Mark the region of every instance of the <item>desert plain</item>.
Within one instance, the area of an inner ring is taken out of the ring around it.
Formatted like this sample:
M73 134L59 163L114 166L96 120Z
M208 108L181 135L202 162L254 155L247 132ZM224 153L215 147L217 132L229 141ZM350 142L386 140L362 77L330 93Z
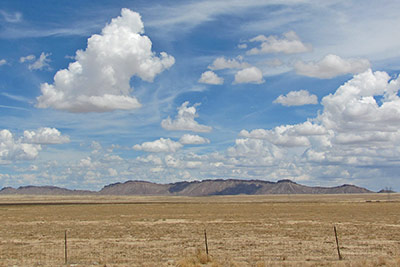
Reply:
M400 194L342 194L338 195L288 195L189 197L80 196L0 196L0 266L279 266L400 266ZM339 260L333 226L336 226L342 260ZM205 230L207 235L208 257L205 252ZM67 249L65 249L65 232L67 236Z

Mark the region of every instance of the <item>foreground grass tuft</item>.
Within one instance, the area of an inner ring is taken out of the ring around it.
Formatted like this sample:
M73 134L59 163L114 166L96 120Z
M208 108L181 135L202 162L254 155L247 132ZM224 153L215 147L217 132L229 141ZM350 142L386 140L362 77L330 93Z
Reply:
M199 249L197 249L194 255L186 257L178 262L177 266L180 267L188 267L207 266L217 267L222 266L222 265L215 261L213 259L211 256L206 254L206 253Z

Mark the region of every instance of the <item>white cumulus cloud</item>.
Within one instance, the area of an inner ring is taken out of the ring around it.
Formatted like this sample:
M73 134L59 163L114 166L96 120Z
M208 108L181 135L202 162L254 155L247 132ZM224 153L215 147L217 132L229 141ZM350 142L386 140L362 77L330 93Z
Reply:
M282 53L289 54L306 52L311 50L311 46L303 43L294 31L290 31L285 33L284 33L282 38L272 35L271 36L259 35L251 39L250 38L250 42L261 42L260 47L251 49L247 51L247 54L252 55L272 53Z
M184 145L193 144L206 144L210 143L210 140L206 138L202 137L198 135L185 134L180 138L179 142Z
M133 146L133 149L138 150L140 150L148 152L175 152L184 146L181 143L174 141L168 138L167 139L163 138L150 142L145 142L141 144L137 144Z
M307 90L302 90L298 91L292 91L290 92L286 95L281 95L276 99L272 102L281 104L285 106L300 106L310 104L318 104L318 99L316 95L314 95L310 94Z
M192 106L188 106L190 102L186 101L178 109L178 113L174 120L169 117L166 119L162 120L161 125L164 129L171 131L181 131L204 132L210 132L212 129L212 127L200 124L194 119L198 117L196 107L200 104L195 104Z
M224 83L224 79L220 77L215 73L212 71L205 71L201 76L199 80L197 81L200 83L211 84L216 85L220 85Z
M239 136L249 138L257 139L266 140L275 145L280 146L290 147L305 146L310 146L309 136L318 136L327 134L327 130L323 127L317 124L314 124L308 121L302 124L292 125L284 125L276 127L272 130L258 129L253 130L249 132L243 129L239 134Z
M294 65L295 70L297 74L306 76L310 77L314 77L324 79L332 78L340 75L349 74L355 74L363 72L367 70L370 66L370 62L366 59L344 59L336 55L330 54L317 62L310 62L306 63L301 61L296 62Z
M142 106L137 99L130 95L131 91L130 80L132 76L137 76L146 81L152 82L156 75L169 68L174 64L175 58L161 51L159 58L152 50L152 41L144 34L144 27L139 14L124 8L121 12L121 16L115 18L103 28L101 34L94 34L88 40L87 50L78 50L75 57L76 61L69 64L68 69L59 70L55 75L53 84L43 83L41 87L42 95L37 98L37 108L51 108L75 112L104 112L119 109L126 110L138 108Z
M262 177L266 175L272 179L280 179L285 178L297 180L306 179L322 181L313 177L324 177L326 182L335 184L353 181L358 182L364 179L364 183L381 176L386 181L397 178L400 153L400 77L391 77L385 72L373 72L369 70L356 75L337 89L335 93L325 96L321 102L323 108L316 117L310 118L303 123L292 125L283 125L268 129L242 130L234 146L228 148L225 159L218 159L218 168L215 173L223 169L232 176L247 177Z
M1 59L0 62L0 66L4 65L8 62L4 59Z
M240 57L239 60L235 59L227 59L224 57L217 57L212 64L207 67L212 70L232 69L241 69L246 68L252 66L248 63L244 62L242 62Z
M40 128L33 131L24 131L24 136L16 138L9 130L5 129L0 131L0 164L4 163L9 164L21 160L32 160L36 158L42 149L42 145L60 144L69 142L69 136L63 136L57 129L53 128Z
M68 143L70 140L68 136L66 136L62 135L60 131L54 128L49 128L45 127L43 128L39 128L38 130L34 131L27 131L29 130L24 131L24 140L26 143L37 144L59 144Z
M391 80L390 76L385 72L373 72L369 70L356 76L337 89L335 93L327 96L322 99L322 104L324 107L324 111L318 118L324 124L326 128L331 129L340 134L356 134L360 136L365 134L386 133L390 136L396 135L400 133L400 100L398 93L400 86L400 78ZM375 97L382 97L381 102L377 102ZM390 138L385 141L391 142Z
M238 71L235 75L234 84L247 83L249 83L260 84L265 82L263 78L263 76L261 70L256 67L252 66L254 67L249 67Z
M382 166L398 168L397 162L400 155L400 99L398 95L400 88L400 78L392 78L385 72L372 72L370 69L362 73L356 75L350 80L338 88L335 93L324 97L321 102L323 110L317 117L310 119L303 123L292 125L283 125L270 129L257 129L250 131L242 130L238 136L243 137L237 141L236 145L228 150L232 162L249 161L254 159L251 149L266 151L271 151L271 146L277 148L285 157L285 164L304 167L308 164L309 171L325 171L318 167L322 162L326 166L333 166L338 169L334 173L341 173L340 168L351 168L352 172L362 172L365 165L380 172ZM260 152L257 154L264 155Z
M5 129L0 131L0 163L11 163L17 160L31 160L35 159L38 155L39 151L42 149L40 145L36 144L31 144L23 142L21 139L15 139L12 133L9 130Z
M288 130L292 127L281 126L274 129L275 130L271 130L257 129L250 132L242 130L239 135L243 137L254 138L256 139L267 140L271 143L278 146L292 147L303 146L307 146L310 144L307 137L301 136L291 135Z
M237 166L241 167L237 170L240 171L245 170L245 166L269 166L273 165L277 161L282 159L283 155L280 149L270 144L266 140L247 138L240 138L235 140L235 145L232 147L228 147L227 154L229 158L228 163L233 170Z
M161 158L156 156L152 154L151 154L144 157L137 157L137 160L142 163L149 163L157 165L162 165L163 163L162 159Z

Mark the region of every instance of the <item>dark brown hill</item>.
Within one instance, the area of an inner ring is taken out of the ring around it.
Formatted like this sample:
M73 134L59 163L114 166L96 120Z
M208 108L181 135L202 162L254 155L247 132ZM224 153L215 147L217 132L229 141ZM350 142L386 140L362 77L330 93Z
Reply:
M281 180L277 182L272 182L257 180L237 180L231 179L225 180L219 179L217 180L209 180L186 182L181 182L169 184L158 184L141 181L128 181L124 183L110 184L99 191L99 194L112 195L155 195L190 196L230 195L237 195L242 194L253 195L276 194L331 194L354 193L372 193L372 191L363 188L348 184L336 187L311 187L298 184L289 180Z
M100 194L109 195L168 195L168 189L170 185L168 184L160 184L143 181L128 181L124 183L117 183L108 185L104 187L99 192Z
M89 194L104 195L147 195L170 196L200 196L223 195L237 195L241 194L252 195L279 194L337 194L360 193L373 193L370 190L352 185L347 184L335 187L311 187L299 184L289 180L281 180L277 182L272 182L257 180L240 180L230 179L226 180L219 179L215 180L209 180L186 182L187 181L168 184L160 184L143 181L129 181L122 183L109 184L99 191L72 190L50 186L30 186L20 187L16 189L9 187L4 188L0 190L0 194L21 194L44 195L85 195Z

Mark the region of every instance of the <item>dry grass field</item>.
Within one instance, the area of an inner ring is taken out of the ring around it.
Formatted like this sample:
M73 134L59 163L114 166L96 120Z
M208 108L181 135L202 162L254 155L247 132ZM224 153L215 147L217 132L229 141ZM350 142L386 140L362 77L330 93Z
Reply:
M112 197L108 196L72 197L0 196L0 266L64 266L64 235L66 229L68 236L68 266L344 266L400 266L400 194L369 194L365 195L292 195L266 196L234 196L190 198L184 197ZM336 224L343 261L338 259L333 228ZM207 232L209 257L204 254L204 228Z

